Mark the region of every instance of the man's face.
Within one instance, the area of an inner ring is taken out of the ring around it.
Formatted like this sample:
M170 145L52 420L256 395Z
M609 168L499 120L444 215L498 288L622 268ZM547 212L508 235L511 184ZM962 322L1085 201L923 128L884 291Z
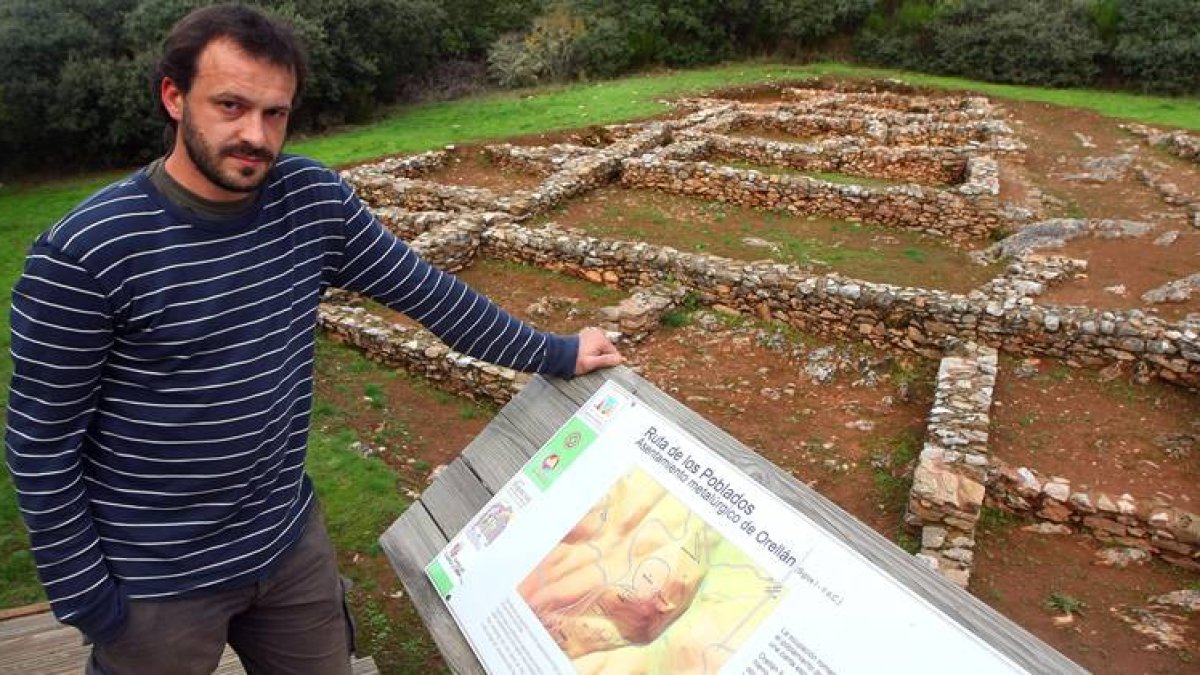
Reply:
M185 187L202 197L218 201L234 200L256 190L262 185L286 138L287 122L296 85L294 74L288 69L249 55L229 39L218 39L209 44L199 55L191 89L186 95L168 79L164 79L162 90L163 104L177 122L175 147L167 162L167 171Z

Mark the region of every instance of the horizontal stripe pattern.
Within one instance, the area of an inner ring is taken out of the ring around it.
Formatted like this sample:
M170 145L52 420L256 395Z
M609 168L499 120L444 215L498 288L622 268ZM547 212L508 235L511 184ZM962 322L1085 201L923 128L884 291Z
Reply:
M304 468L312 394L313 337L320 296L330 285L360 292L415 318L454 348L478 358L524 370L570 377L574 368L576 342L533 330L444 272L429 265L381 225L337 175L309 159L289 155L277 164L255 210L245 218L220 224L201 220L165 200L142 171L97 193L36 240L13 292L11 319L14 368L5 436L6 456L43 585L59 618L96 638L120 627L124 598L158 598L252 582L270 572L271 563L298 538L314 496Z

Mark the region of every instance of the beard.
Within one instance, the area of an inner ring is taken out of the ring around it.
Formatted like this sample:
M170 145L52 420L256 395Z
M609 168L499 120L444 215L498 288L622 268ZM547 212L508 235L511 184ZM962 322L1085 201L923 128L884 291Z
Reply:
M231 144L220 148L213 148L205 139L199 130L192 125L187 107L185 105L180 123L183 133L184 147L190 159L204 177L213 184L227 191L239 193L252 193L258 190L267 178L276 158L275 154L266 148L244 143ZM256 177L257 169L250 167L245 167L239 170L227 170L223 172L220 164L222 158L235 155L265 159L264 170Z

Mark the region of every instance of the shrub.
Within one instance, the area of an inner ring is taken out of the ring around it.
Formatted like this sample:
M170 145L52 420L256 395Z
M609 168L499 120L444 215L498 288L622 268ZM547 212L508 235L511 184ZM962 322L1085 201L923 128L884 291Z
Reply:
M437 35L439 53L455 59L470 59L481 61L487 57L493 44L504 34L523 32L539 14L547 3L543 0L444 0L440 5L440 10L446 17Z
M761 0L760 42L770 45L785 54L794 54L803 49L817 46L839 32L856 30L875 6L877 0Z
M148 80L165 32L182 16L205 0L8 0L0 4L0 173L65 165L76 167L127 165L161 152L160 135L162 125ZM380 104L394 100L402 78L428 70L438 57L439 37L446 19L438 0L266 0L256 3L292 22L308 47L310 62L309 85L291 123L293 130L310 130L369 117Z
M889 66L967 76L992 81L1061 86L1087 84L1094 80L1099 71L1097 61L1105 50L1098 33L1106 17L1103 8L1077 0L1028 0L1019 4L1006 0L918 0L901 3L893 12L878 10L869 17L856 41L856 50L863 59Z
M546 13L537 18L531 30L524 34L512 33L503 36L495 42L488 56L489 71L493 78L503 86L526 86L542 81L552 81L566 79L575 73L575 54L578 41L585 33L584 21L572 12L565 4L556 4Z
M1136 88L1147 91L1177 94L1200 94L1200 4L1193 0L1126 0L1120 7L1116 30L1116 43L1113 53L1113 61L1119 73Z
M1092 82L1098 72L1097 57L1104 51L1095 24L1085 4L1060 0L1029 0L1019 3L1002 0L965 0L957 10L942 15L932 28L937 68L945 72L1000 82L1060 86L1076 86Z
M911 0L900 3L890 14L884 7L878 8L867 17L860 32L855 37L854 46L857 56L869 62L904 69L920 70L928 66L933 58L932 26L950 8L945 3L934 0Z

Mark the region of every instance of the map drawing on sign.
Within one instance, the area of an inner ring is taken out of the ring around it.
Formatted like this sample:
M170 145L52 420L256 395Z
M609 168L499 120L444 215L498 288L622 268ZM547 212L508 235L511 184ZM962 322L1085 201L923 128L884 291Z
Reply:
M787 589L639 467L625 473L518 585L517 592L578 672L716 673L776 608Z

